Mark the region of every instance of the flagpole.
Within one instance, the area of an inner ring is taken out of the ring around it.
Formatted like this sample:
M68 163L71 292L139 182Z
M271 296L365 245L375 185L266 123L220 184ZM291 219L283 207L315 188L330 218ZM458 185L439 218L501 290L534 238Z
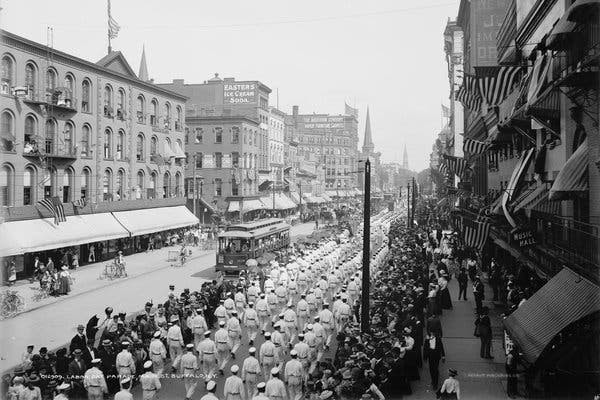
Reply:
M111 9L110 0L107 0L107 6L108 22L107 26L108 46L108 53L109 55L112 51L111 42L110 23L110 19Z

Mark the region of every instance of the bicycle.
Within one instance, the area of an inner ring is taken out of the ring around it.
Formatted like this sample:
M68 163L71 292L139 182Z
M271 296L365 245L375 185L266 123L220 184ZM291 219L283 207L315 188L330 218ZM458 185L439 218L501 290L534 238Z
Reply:
M0 319L5 319L13 317L24 309L25 305L24 299L19 295L17 291L13 290L5 290L0 293Z

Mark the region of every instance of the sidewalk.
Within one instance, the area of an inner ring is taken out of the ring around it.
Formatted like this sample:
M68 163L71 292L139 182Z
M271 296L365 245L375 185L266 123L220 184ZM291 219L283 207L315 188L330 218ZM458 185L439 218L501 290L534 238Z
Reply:
M168 261L168 251L179 251L179 246L169 246L158 250L133 254L125 257L127 274L127 277L110 280L111 279L100 279L100 275L104 271L105 265L111 263L112 259L86 265L75 270L69 270L72 276L74 281L71 292L66 296L50 296L36 301L35 296L38 292L39 284L36 280L32 283L27 280L18 281L16 285L9 289L14 290L25 300L25 307L18 315L29 312L33 310L53 304L62 300L95 290L115 283L127 280L171 266L174 263ZM203 256L207 254L214 253L214 250L207 250L203 251L192 246L193 252L192 256L188 258L188 262Z
M444 310L441 318L443 331L443 341L446 353L446 363L440 363L440 386L448 376L448 369L453 368L457 370L461 391L461 399L506 399L506 381L504 364L505 358L502 343L502 330L501 319L492 301L484 301L484 305L490 308L490 317L492 324L493 339L492 350L493 360L479 358L480 342L479 338L474 337L475 305L471 285L468 286L467 301L458 301L458 283L454 277L448 285L453 305L453 310ZM431 388L428 366L425 362L420 372L420 381L413 382L413 398L436 398ZM486 299L492 298L490 286L486 286Z

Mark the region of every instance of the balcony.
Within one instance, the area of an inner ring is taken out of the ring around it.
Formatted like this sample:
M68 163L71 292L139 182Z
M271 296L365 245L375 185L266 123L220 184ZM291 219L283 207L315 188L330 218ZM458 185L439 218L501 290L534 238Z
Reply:
M43 148L40 149L37 145L32 145L26 144L24 148L23 155L25 157L45 158L62 159L66 159L73 160L77 158L77 148L76 146L61 144L54 143L53 141L46 141Z
M44 91L36 91L26 87L22 94L23 100L24 102L41 108L45 108L48 112L56 111L64 113L76 113L77 111L76 107L77 99L73 97L71 93L68 89L64 88L48 89Z

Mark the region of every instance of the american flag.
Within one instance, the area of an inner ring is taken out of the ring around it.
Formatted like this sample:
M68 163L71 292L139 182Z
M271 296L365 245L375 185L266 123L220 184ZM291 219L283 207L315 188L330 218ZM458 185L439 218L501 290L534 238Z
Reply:
M445 160L449 170L456 175L461 178L464 176L465 172L469 167L467 162L464 158L452 156L444 154L443 156Z
M445 106L446 105L441 104L442 114L443 117L446 118L450 118L451 116L451 112L450 108Z
M346 103L345 104L345 114L351 116L353 116L358 119L358 109L350 106Z
M481 252L485 244L489 235L490 225L490 218L486 216L478 216L476 220L471 220L463 221L464 228L463 237L464 242L466 246L473 248Z
M37 202L38 205L42 206L50 212L54 218L54 222L57 226L61 222L66 222L66 218L65 214L64 207L58 197L52 197L50 198L46 198Z
M72 202L72 205L77 208L81 208L85 207L86 203L86 199L85 198L81 198Z
M463 150L465 154L476 155L483 153L489 148L489 144L484 142L482 142L467 138L465 138L463 144Z
M516 79L525 68L520 66L495 66L493 67L475 67L476 75L480 93L483 98L489 107L497 106L503 101L510 92L514 84Z
M462 85L460 87L455 96L456 100L462 103L465 107L473 112L477 112L481 109L482 100L477 83L476 77L468 74L465 74Z
M108 0L108 33L110 38L113 39L117 37L120 29L119 25L112 16L111 13L111 2L112 1Z

